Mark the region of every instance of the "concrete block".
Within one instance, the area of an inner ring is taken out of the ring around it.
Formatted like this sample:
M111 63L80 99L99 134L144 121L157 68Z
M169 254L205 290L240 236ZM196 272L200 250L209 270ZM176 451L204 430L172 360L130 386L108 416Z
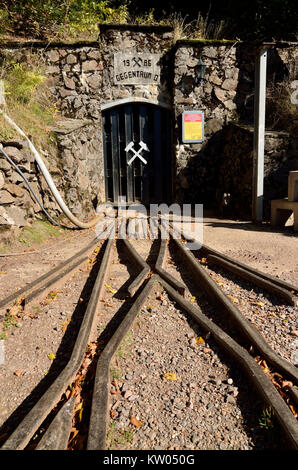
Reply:
M289 201L287 197L286 199L272 200L271 203L271 223L272 227L284 225L293 212L294 218L294 230L298 232L298 201Z
M288 181L288 201L289 201L293 202L298 201L298 170L296 171L291 171L289 172Z

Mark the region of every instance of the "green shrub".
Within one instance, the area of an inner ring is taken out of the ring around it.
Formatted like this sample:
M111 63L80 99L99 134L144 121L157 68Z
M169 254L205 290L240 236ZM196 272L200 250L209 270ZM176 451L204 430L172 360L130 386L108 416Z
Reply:
M56 106L52 101L49 90L51 78L45 76L41 62L41 56L37 54L28 55L26 63L21 62L17 63L9 56L5 57L2 64L2 74L5 87L5 98L7 106L7 113L26 134L31 136L36 145L51 147L53 146L53 141L50 131L50 127L54 124L59 111ZM16 132L0 115L0 140L4 141L11 140L19 136Z
M41 72L38 68L30 70L26 64L22 63L12 63L6 76L6 79L4 80L8 104L10 100L11 101L16 101L20 103L26 104L32 99L35 92L39 84L43 82L46 78Z

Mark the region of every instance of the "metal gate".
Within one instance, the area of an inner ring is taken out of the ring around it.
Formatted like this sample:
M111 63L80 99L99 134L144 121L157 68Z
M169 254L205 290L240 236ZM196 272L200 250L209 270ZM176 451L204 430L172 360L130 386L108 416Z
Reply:
M105 172L106 200L117 204L120 197L126 197L127 203L140 202L144 204L165 202L170 203L172 196L171 115L168 109L156 105L144 103L130 103L116 106L103 111L103 141Z

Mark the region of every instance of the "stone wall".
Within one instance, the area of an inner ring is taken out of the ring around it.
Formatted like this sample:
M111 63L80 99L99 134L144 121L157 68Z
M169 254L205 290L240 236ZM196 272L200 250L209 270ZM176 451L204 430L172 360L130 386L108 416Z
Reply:
M56 48L52 47L44 52L47 65L47 72L55 81L51 89L52 94L57 106L65 117L73 119L74 129L66 135L64 131L57 132L61 159L61 164L64 169L64 178L66 197L71 209L78 214L89 213L99 203L106 201L105 192L102 140L101 106L112 101L128 98L142 98L162 101L166 103L171 103L171 92L169 58L167 53L172 43L173 34L171 28L165 27L141 28L141 32L135 27L116 29L102 26L98 44L81 47ZM113 58L115 53L120 51L125 52L148 52L161 54L161 79L157 84L143 85L115 85L114 80ZM89 126L81 126L82 120L89 120Z
M24 180L21 176L1 153L0 158L0 227L7 228L11 226L17 226L21 227L26 225L35 218L41 218L43 212L39 205L34 198ZM37 197L44 207L49 212L55 217L59 216L61 212L54 200L48 188L46 183L38 170L32 154L28 147L27 142L20 141L16 142L6 142L3 146L4 150L11 159L20 169L30 184ZM44 159L56 185L63 193L62 178L63 171L58 168L56 164L55 155L45 155Z
M176 199L180 202L201 202L207 207L215 207L220 204L224 192L234 192L234 214L250 218L252 165L252 131L244 139L238 127L229 124L240 122L253 123L254 80L255 58L259 48L252 44L224 42L178 41L175 55L174 104L176 126L175 130L177 157ZM284 190L287 184L286 168L294 169L298 167L293 158L293 139L282 134L278 134L278 139L271 137L276 133L267 133L265 149L265 199L283 197L287 196ZM267 78L268 82L286 79L294 80L297 73L297 60L298 56L297 45L280 45L268 52L268 63ZM205 117L205 137L203 143L187 144L182 143L181 116L185 110L203 110ZM200 83L196 82L195 68L200 57L206 66L205 79ZM227 175L225 180L220 175L223 158L225 162ZM273 184L274 179L268 177L268 173L278 175L281 185ZM230 147L231 132L235 132L236 146ZM227 179L232 174L237 184L228 184ZM265 213L268 217L268 203L265 203ZM249 162L250 171L243 172ZM236 200L241 201L237 210ZM223 149L229 149L230 154L226 153ZM289 164L284 164L288 158Z
M230 194L229 204L226 210L226 216L248 219L250 219L252 211L252 187L253 165L253 128L231 124L226 127L221 139L224 144L219 151L217 165L218 170L217 175L217 185L222 191ZM270 219L270 200L287 197L287 187L289 171L297 169L298 165L297 143L294 138L284 132L265 131L264 164L264 219Z
M174 120L174 159L176 192L174 196L177 202L192 202L203 203L208 206L216 206L223 193L230 190L241 198L249 199L251 174L249 169L244 175L245 186L241 186L240 182L243 178L243 169L251 159L251 133L230 125L235 122L253 123L254 73L257 45L228 41L179 41L173 45L173 31L167 27L120 25L102 25L98 41L73 44L35 44L7 46L5 51L18 61L26 61L32 50L39 55L49 78L51 96L61 114L61 120L52 131L56 134L57 152L52 157L44 157L69 208L79 217L85 217L93 213L98 203L105 201L105 194L101 115L103 105L123 99L140 99L164 103L173 109ZM141 53L160 54L160 78L156 83L144 84L116 84L114 78L114 54L120 51L124 54ZM296 45L278 44L268 55L268 80L285 78L294 79L297 72L297 49ZM205 112L205 141L198 144L182 144L181 117L184 110L199 110ZM20 208L25 207L22 196L12 195L5 185L23 186L11 170L0 155L0 207L7 209L10 204ZM281 188L285 185L286 174L278 171L280 167L285 168L284 161L289 158L291 167L296 164L288 152L293 144L284 146L284 136L272 153L267 139L266 163L272 162L272 172L283 178L280 186L275 185L276 191L267 192L273 197L280 197ZM20 141L15 148L24 156L15 158L31 167L28 173L43 199L47 209L59 212L43 184L27 150ZM196 67L200 58L206 63L205 79L200 84L196 79ZM225 166L229 168L227 175L233 173L238 182L233 187L223 178L222 171ZM32 211L25 216L32 217Z
M67 119L58 123L53 130L56 134L59 154L59 164L62 174L62 185L65 196L65 200L70 210L79 217L83 214L92 213L101 200L102 194L102 188L104 188L104 172L103 165L99 163L99 151L101 143L101 130L97 124L90 120Z

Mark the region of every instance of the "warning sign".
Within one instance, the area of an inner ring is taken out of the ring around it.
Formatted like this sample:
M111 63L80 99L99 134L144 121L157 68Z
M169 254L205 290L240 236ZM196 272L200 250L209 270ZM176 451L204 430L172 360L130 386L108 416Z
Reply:
M196 143L204 141L204 111L184 111L182 118L182 141L185 143Z

